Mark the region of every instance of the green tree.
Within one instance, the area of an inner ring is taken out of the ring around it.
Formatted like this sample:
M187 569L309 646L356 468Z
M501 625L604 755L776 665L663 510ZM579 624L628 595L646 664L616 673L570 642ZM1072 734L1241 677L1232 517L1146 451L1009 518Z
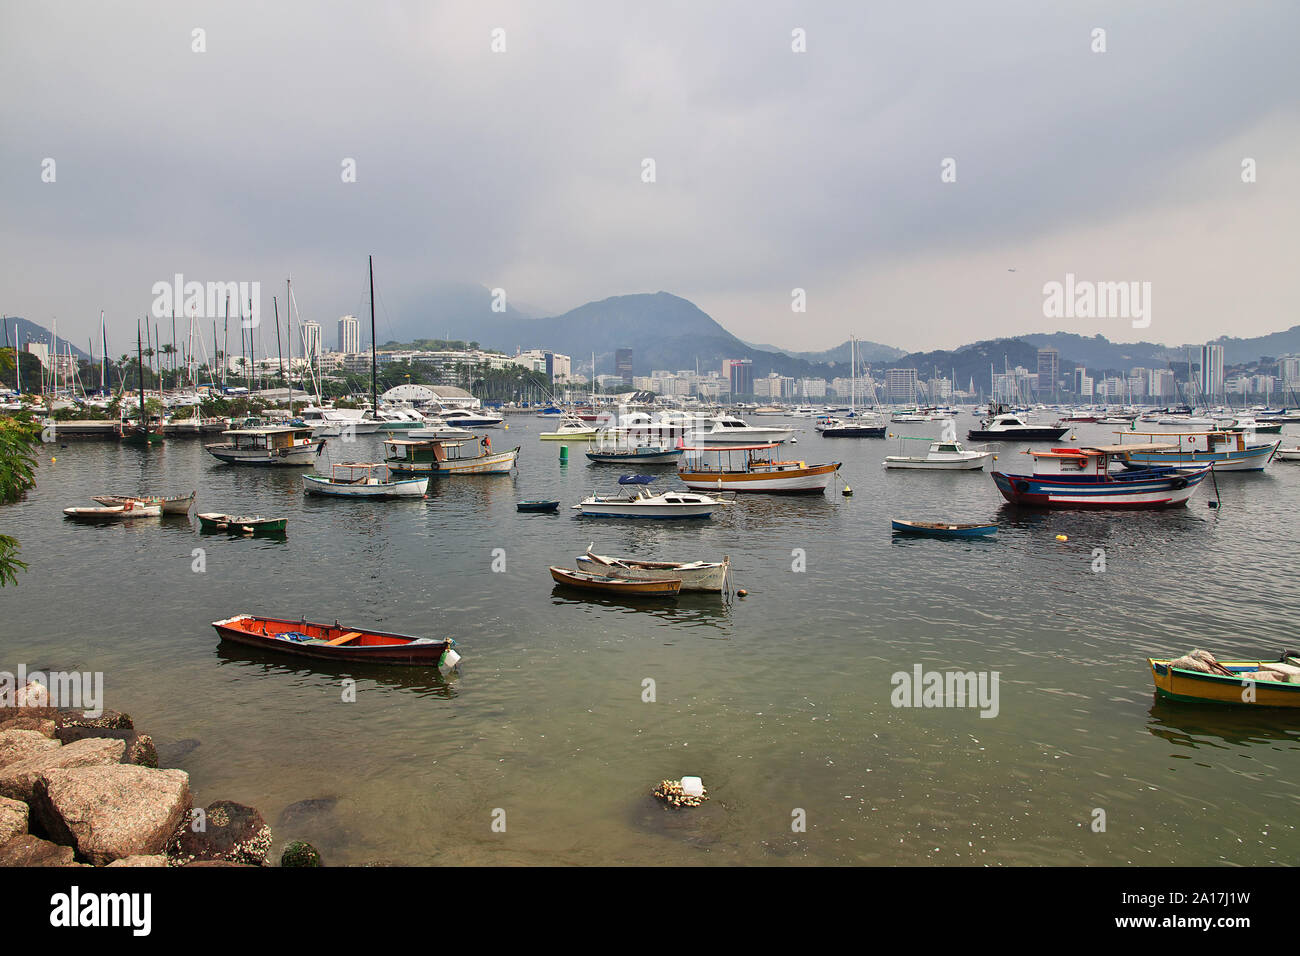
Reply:
M40 425L28 419L0 417L0 504L10 504L19 500L36 484L35 475L36 460L31 452L39 443ZM27 569L27 565L18 559L19 542L10 536L0 535L0 587L17 583L16 572Z

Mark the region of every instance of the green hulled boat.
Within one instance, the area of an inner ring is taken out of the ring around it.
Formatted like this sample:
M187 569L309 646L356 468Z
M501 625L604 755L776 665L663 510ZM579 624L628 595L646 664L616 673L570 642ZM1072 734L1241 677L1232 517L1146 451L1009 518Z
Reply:
M231 534L284 534L286 530L287 518L267 518L260 516L237 516L215 513L198 514L201 532L223 532Z

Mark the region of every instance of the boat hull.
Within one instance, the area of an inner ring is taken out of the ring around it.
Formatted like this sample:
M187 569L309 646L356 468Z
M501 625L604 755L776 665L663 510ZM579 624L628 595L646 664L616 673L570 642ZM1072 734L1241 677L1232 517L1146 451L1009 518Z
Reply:
M680 448L661 452L635 453L586 452L586 456L592 463L614 464L638 467L642 465L659 464L675 464L684 453Z
M982 469L986 463L992 459L991 453L967 459L933 460L923 458L899 456L887 456L884 460L884 467L892 469L936 470L951 471L957 471Z
M218 444L205 446L207 451L223 463L252 466L271 467L295 467L313 464L324 446L324 439L314 438L306 445L269 452L265 449L239 449L229 445Z
M427 490L428 478L401 479L377 484L355 484L344 482L334 482L325 477L313 475L303 475L304 493L315 495L352 498L381 499L418 498L423 497Z
M1300 707L1300 683L1282 683L1264 680L1251 680L1250 669L1267 665L1271 662L1219 662L1228 669L1241 671L1242 677L1232 677L1170 667L1168 660L1147 659L1158 697L1181 702L1261 707Z
M819 430L821 435L826 438L886 438L887 426L861 426L847 425L845 426L828 426Z
M616 578L583 572L575 572L555 567L550 567L551 576L556 583L569 587L611 595L629 597L673 598L677 596L682 586L682 581L678 579L639 580Z
M1094 476L1067 477L1018 475L992 472L992 478L1005 499L1012 504L1031 507L1082 509L1155 509L1184 506L1209 471L1208 467L1192 472L1161 469L1161 473L1145 476L1139 472L1108 476L1100 481Z
M1241 471L1262 471L1275 455L1280 445L1280 440L1241 451L1209 452L1136 453L1124 456L1123 466L1136 470L1153 467L1199 467L1211 464L1216 472Z
M997 430L977 429L969 430L967 434L968 440L1000 441L1004 442L1027 441L1056 441L1069 431L1069 427L1043 427L1008 430Z
M192 492L186 496L165 497L157 496L118 496L114 495L94 496L93 500L105 506L122 505L129 501L147 505L160 505L162 514L173 515L187 515L193 506L196 496L196 492Z
M201 532L221 532L233 534L272 534L277 535L284 534L287 526L287 518L277 518L273 519L259 518L249 520L250 516L237 516L213 513L198 515Z
M892 530L896 533L935 537L982 537L996 533L998 526L994 524L986 525L974 525L948 524L940 522L921 522L893 519L891 523Z
M616 564L608 564L597 561L587 554L576 558L578 569L587 573L638 581L680 580L681 591L719 592L723 590L729 569L729 561L704 564L697 568L686 565L663 562L637 562L621 560Z
M517 447L507 452L465 459L450 459L440 462L411 462L401 459L386 459L392 474L439 477L478 474L508 474L515 466L521 448Z
M353 631L345 626L317 624L303 621L239 615L212 625L222 639L271 651L324 660L424 666L436 666L449 647L449 642L432 640L376 631ZM287 633L301 633L313 637L318 643L291 640L280 636ZM332 645L324 642L340 638L348 633L357 633L358 637L344 644Z
M697 491L712 491L723 490L739 492L798 494L810 494L823 493L833 478L841 463L836 462L799 468L771 469L735 473L679 470L679 477L687 487Z

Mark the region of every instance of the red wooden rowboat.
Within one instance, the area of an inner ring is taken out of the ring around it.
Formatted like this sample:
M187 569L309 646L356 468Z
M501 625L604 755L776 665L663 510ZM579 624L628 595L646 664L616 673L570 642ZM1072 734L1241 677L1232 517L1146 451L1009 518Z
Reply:
M219 635L226 640L274 651L329 660L392 664L439 665L445 654L455 655L447 662L453 665L459 658L451 648L455 642L450 639L440 641L384 632L355 630L336 622L332 625L241 614L212 624Z

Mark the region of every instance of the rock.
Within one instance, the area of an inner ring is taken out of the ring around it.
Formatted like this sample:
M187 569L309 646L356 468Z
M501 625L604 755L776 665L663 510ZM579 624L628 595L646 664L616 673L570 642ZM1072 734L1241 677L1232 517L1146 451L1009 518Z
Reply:
M72 725L65 724L57 729L57 738L66 745L80 740L92 738L117 739L125 742L125 749L121 762L154 768L158 767L158 758L156 749L149 735L136 733L133 729L113 729L94 726Z
M48 705L49 697L48 689L38 681L29 681L25 686L12 693L7 689L2 694L4 707L0 711L5 720L20 718L51 719L57 717L58 709Z
M0 847L20 835L26 834L28 830L29 810L28 806L23 802L0 797Z
M326 852L343 848L349 841L349 835L337 812L339 798L331 796L298 801L284 808L277 821L276 831L282 838L305 841Z
M280 863L281 867L321 867L321 857L318 851L310 844L303 841L293 841L286 846L282 854Z
M157 855L163 853L169 840L192 808L187 773L179 770L161 770L118 764L43 771L36 780L31 803L33 813L54 841L75 845L78 856L99 865L134 855Z
M119 740L95 738L84 740L38 753L0 768L0 796L30 803L35 782L41 774L50 770L102 766L119 763L125 751L125 743Z
M61 727L86 727L117 730L130 730L134 728L133 720L129 715L110 710L105 710L97 717L91 718L76 710L60 710L56 719Z
M0 769L9 765L51 750L57 750L61 746L57 740L53 740L34 730L13 729L0 732Z
M178 741L159 743L156 748L160 764L167 767L175 766L188 755L200 746L200 741L193 738L187 738Z
M226 862L263 866L271 844L271 829L254 808L228 801L218 801L205 808L202 820L203 830L195 833L194 824L188 819L168 847L167 852L174 865L185 865L195 862Z
M32 730L39 732L45 737L55 737L57 726L55 720L29 717L17 717L5 720L0 720L0 732L13 729ZM0 710L0 716L5 712Z
M156 855L134 855L115 860L107 865L111 867L166 867L168 864L166 855L161 854Z
M244 867L253 865L254 864L241 863L224 860L196 860L190 862L178 865L188 868L195 867Z
M44 840L30 834L23 834L0 846L0 867L53 867L76 866L73 849Z

